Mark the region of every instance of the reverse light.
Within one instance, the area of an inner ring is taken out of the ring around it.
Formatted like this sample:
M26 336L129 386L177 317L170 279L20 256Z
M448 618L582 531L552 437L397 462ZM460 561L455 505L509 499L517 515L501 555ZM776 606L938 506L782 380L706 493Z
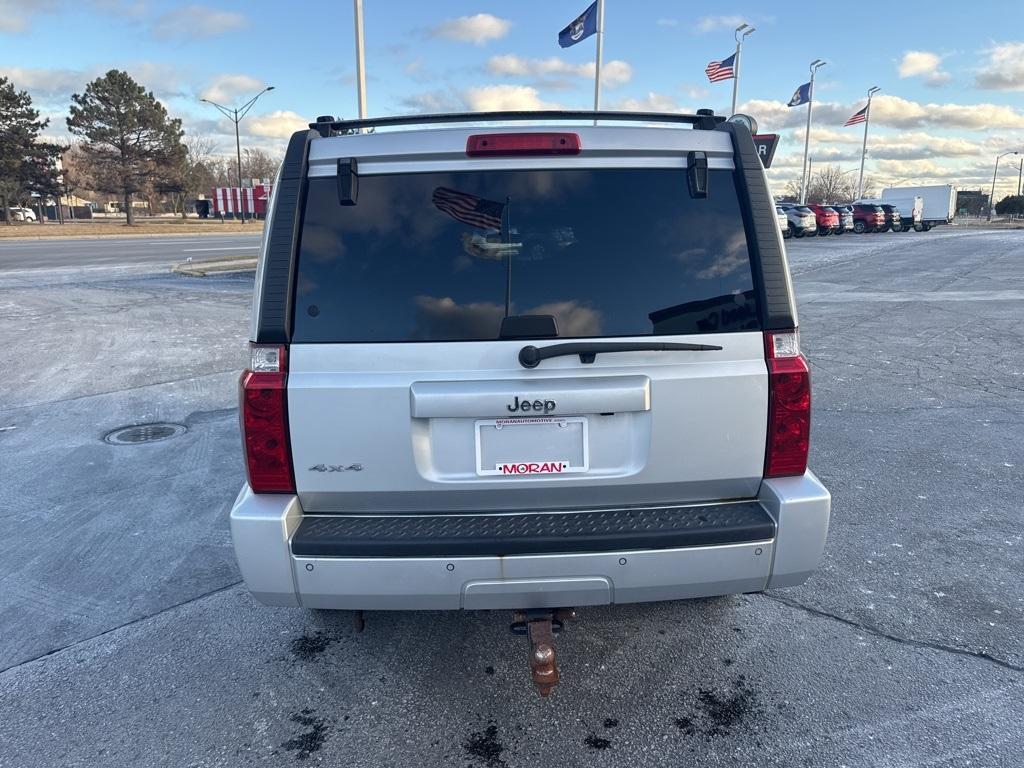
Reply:
M240 381L240 420L249 484L255 493L295 493L287 419L287 378L286 351L284 347L253 345L251 349L251 368L243 372Z
M534 133L511 133L475 134L468 137L466 147L466 154L471 157L496 156L532 156L555 155L578 155L582 149L579 135L575 133Z
M806 360L800 351L798 330L782 332L765 332L765 351L769 377L769 408L765 468L765 477L801 476L806 472L809 447L811 392L809 367Z

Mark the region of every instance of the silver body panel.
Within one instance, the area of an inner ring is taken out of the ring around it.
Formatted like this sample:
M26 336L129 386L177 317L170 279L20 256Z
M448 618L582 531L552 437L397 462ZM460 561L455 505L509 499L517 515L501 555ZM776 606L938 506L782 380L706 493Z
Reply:
M593 364L581 365L576 356L548 359L540 369L524 370L515 360L523 341L387 344L309 344L290 347L288 402L292 452L298 494L306 512L433 512L577 508L615 504L673 504L754 497L761 481L764 459L768 387L761 332L663 336L658 339L722 345L723 350L697 353L631 352L600 355ZM558 404L548 416L586 415L589 429L590 463L588 472L555 476L499 477L477 475L475 429L477 420L512 416L505 406L526 393ZM322 472L321 465L360 466L360 471Z
M739 544L672 549L497 557L421 558L324 558L292 556L289 541L302 516L297 496L252 494L246 486L239 495L230 518L240 570L254 596L268 605L342 609L405 610L541 608L682 599L742 593L803 583L817 565L822 553L830 515L830 494L810 471L802 477L763 481L758 498L778 524L775 539Z

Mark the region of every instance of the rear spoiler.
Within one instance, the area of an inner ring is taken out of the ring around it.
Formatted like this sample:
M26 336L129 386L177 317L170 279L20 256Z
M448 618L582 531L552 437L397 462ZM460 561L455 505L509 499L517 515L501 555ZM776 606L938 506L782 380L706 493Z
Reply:
M390 116L351 120L337 120L332 116L322 116L308 126L324 137L360 131L369 128L457 123L508 122L528 121L533 122L555 120L562 121L625 122L688 124L699 130L712 130L725 121L724 117L714 115L712 110L702 109L692 114L649 112L565 110L505 111Z

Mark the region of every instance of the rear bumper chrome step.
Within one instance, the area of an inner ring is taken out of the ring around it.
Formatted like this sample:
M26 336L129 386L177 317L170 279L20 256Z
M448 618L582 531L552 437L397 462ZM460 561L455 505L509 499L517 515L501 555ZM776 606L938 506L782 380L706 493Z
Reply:
M253 594L265 604L358 610L517 609L551 608L691 598L741 593L801 583L815 568L824 546L830 511L830 496L810 471L802 477L764 481L758 501L701 506L552 513L430 516L303 516L297 496L257 495L244 486L231 513L232 534L242 575Z

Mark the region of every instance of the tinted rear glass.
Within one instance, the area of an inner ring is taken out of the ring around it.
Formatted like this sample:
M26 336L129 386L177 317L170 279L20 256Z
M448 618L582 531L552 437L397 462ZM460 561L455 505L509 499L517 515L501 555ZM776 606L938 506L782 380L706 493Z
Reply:
M469 172L360 176L357 205L339 205L335 177L310 179L298 261L293 340L297 342L384 342L497 339L505 313L512 315L552 315L561 338L728 332L760 328L749 256L732 172L710 170L708 198L690 198L685 171L672 169L596 169Z

